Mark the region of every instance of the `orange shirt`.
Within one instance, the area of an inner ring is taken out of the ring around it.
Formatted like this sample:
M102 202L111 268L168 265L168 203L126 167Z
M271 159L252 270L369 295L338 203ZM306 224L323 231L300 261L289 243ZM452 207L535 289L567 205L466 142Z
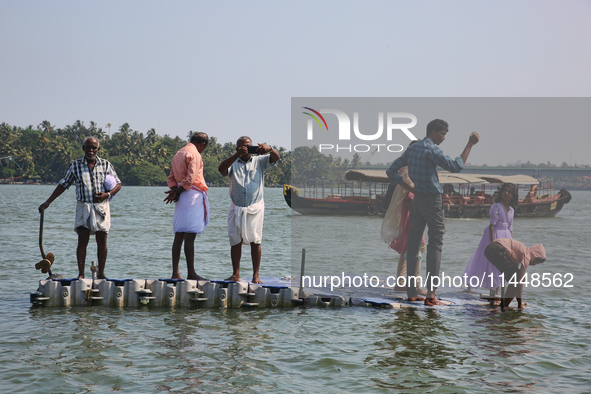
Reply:
M167 181L168 186L171 187L180 185L186 190L190 189L193 184L195 186L202 191L206 191L208 190L203 173L203 162L202 157L194 144L189 143L177 152L173 158L171 171Z

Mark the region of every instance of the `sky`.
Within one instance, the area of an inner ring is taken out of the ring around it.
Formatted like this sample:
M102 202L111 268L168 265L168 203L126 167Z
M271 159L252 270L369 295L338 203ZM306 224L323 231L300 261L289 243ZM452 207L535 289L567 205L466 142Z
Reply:
M219 1L59 1L0 0L0 122L23 127L48 120L57 128L82 120L87 127L92 120L113 134L124 122L144 134L152 127L161 135L186 137L189 130L206 132L224 144L247 134L255 143L263 142L291 149L291 97L591 97L590 1L443 1ZM538 142L516 154L504 151L512 135L481 135L480 153L474 148L469 163L494 165L520 161L590 164L591 133L587 130L570 129L546 134L521 128L522 137ZM459 155L470 131L479 131L477 124L445 141L445 153Z
M323 153L352 160L354 154L358 154L362 163L387 164L398 158L413 140L425 138L428 123L434 119L444 119L449 125L445 140L439 146L445 154L453 158L459 156L467 144L471 133L476 132L481 140L472 148L466 164L485 163L490 166L529 164L542 164L569 165L572 153L588 158L590 138L587 134L591 98L575 97L466 97L377 98L329 98L307 97L292 99L292 147L303 146L315 147ZM549 157L567 157L564 161L552 162ZM571 164L582 165L580 161Z

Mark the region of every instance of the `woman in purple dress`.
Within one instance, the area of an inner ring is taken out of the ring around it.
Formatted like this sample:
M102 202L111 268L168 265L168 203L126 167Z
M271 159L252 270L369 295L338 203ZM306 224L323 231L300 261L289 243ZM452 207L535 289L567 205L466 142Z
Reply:
M481 240L477 249L471 257L464 272L468 289L480 287L484 288L497 289L501 283L499 270L485 257L484 252L487 246L495 240L501 238L513 238L512 233L513 225L514 209L517 205L518 199L518 191L516 185L512 183L505 183L501 187L495 202L491 207L489 212L490 216L490 225L485 229Z

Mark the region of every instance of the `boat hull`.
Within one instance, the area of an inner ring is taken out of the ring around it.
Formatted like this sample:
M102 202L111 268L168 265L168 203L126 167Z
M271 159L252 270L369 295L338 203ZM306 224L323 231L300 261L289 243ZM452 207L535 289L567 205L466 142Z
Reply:
M515 217L553 217L557 215L566 203L570 202L570 193L560 193L552 198L545 199L529 203L519 203L515 210ZM482 218L489 217L489 213L491 204L474 204L456 205L444 204L445 216L449 218Z
M306 215L333 215L348 216L352 215L357 216L369 216L372 212L375 213L368 197L327 198L323 199L308 198L300 197L298 193L289 185L284 185L284 198L287 204L294 210L299 213Z
M385 212L381 205L384 195L378 195L374 198L350 197L340 199L336 198L317 199L300 197L290 185L284 185L284 197L287 204L295 211L305 215L312 215L371 216L376 215L383 216ZM519 203L515 211L515 217L554 217L571 199L570 193L565 189L561 189L559 193L552 197L535 200L531 203ZM489 217L489 211L492 204L455 204L443 203L446 218L484 218Z
M530 203L520 202L515 210L515 217L555 217L565 204L571 201L571 194L565 189L561 189L559 193L551 197L541 199L537 199ZM491 203L473 204L449 204L444 201L443 205L445 217L450 218L484 218L489 217ZM379 203L374 203L374 208L379 208ZM385 213L382 211L377 211L381 214Z

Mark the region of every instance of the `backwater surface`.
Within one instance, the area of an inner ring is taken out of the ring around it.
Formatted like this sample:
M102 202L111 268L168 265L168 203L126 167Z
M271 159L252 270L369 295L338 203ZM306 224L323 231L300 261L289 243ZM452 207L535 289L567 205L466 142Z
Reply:
M533 287L524 289L525 310L498 311L487 306L387 309L354 307L332 308L305 307L245 310L93 307L51 308L31 307L28 296L45 276L33 268L40 259L38 246L39 206L51 193L54 186L0 185L0 269L1 329L0 376L3 392L48 392L71 393L120 391L125 392L382 392L487 393L590 392L591 351L588 338L591 331L589 264L591 253L588 225L590 218L591 192L572 192L573 199L555 218L515 219L513 236L526 244L543 243L549 256L545 264L530 268L529 273L573 273L572 289ZM328 267L351 274L394 275L398 254L379 242L381 219L374 217L307 217L292 213L283 200L281 189L267 189L261 277L290 275L299 267L300 249L305 246L310 273ZM113 201L107 276L115 278L170 278L173 206L163 204L165 187L124 187ZM229 200L227 188L212 188L209 193L212 210L210 226L196 239L196 272L210 278L223 278L232 274L225 223ZM52 204L45 214L44 249L57 255L53 270L67 277L76 277L74 218L75 197L73 187ZM486 219L448 219L441 268L448 275L460 275L488 223ZM243 250L242 278L251 277L248 247ZM90 241L87 261L95 260L97 246ZM181 273L186 274L182 257Z

